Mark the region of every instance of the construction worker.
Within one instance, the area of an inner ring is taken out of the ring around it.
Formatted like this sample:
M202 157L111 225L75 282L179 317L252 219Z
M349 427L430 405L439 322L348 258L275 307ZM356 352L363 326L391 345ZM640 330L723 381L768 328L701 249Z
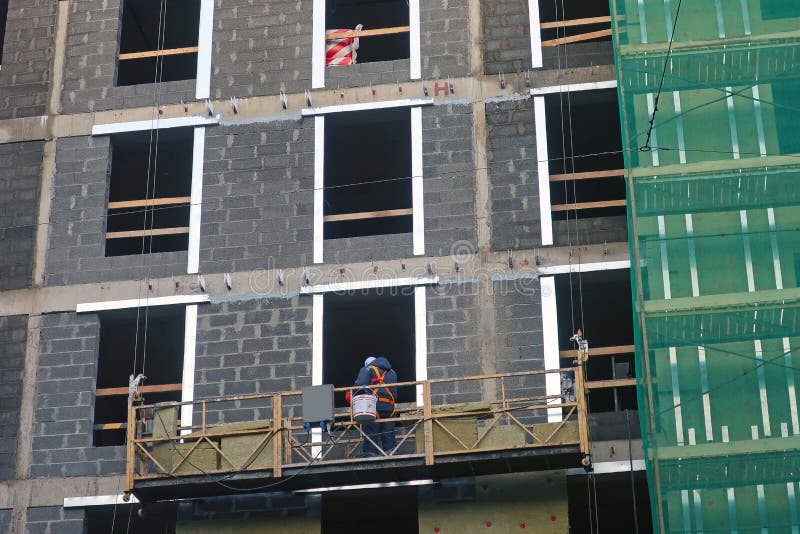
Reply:
M355 382L356 386L368 386L361 390L356 390L355 394L369 393L377 396L377 419L374 423L363 424L362 428L365 434L370 439L364 439L362 447L363 456L381 456L380 452L375 445L380 446L384 453L391 454L396 446L395 429L395 422L381 422L380 419L390 418L394 415L397 395L397 387L384 387L388 384L393 384L397 382L397 375L390 363L385 357L366 357L364 366L359 372Z

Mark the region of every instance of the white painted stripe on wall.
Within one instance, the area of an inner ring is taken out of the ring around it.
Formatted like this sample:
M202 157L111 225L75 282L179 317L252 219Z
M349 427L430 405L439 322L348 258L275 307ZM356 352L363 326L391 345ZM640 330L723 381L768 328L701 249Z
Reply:
M313 294L312 314L312 385L322 385L323 377L323 332L324 310L324 298L323 294Z
M590 82L542 87L532 88L531 91L531 95L538 96L548 94L595 90L608 89L612 89L616 88L618 84L617 80L608 80L606 81Z
M212 55L214 0L200 0L200 15L198 35L199 34L196 78L196 98L197 100L210 98L211 66Z
M130 495L130 502L125 502L123 493L118 495L103 495L95 496L73 497L65 497L63 500L63 508L78 508L94 506L107 506L116 504L121 505L135 504L139 503L138 499L134 495Z
M626 269L630 268L630 260L620 260L618 261L601 262L548 266L541 266L536 271L541 275L550 275L582 272L580 273L610 270Z
M194 132L190 211L187 274L195 274L199 272L199 263L201 231L204 155L205 127L195 127Z
M332 292L339 292L394 287L407 287L439 284L439 276L422 276L420 277L413 277L386 279L369 280L304 286L300 288L300 295L321 294Z
M422 109L418 107L412 107L410 111L411 131L412 197L413 243L413 255L425 255L424 185L423 176L424 171L423 158Z
M186 304L195 304L209 302L211 298L205 294L194 294L190 295L180 295L161 297L155 297L99 302L79 303L76 308L76 313L86 313L113 310L139 307Z

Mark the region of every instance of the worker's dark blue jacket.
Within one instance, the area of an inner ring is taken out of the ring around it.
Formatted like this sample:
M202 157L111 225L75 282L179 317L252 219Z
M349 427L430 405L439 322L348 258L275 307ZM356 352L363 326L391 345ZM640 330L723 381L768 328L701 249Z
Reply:
M383 380L384 384L392 384L397 382L397 374L392 368L390 362L384 357L377 357L369 366L365 366L360 370L354 385L363 386L369 386L376 383L377 376L373 367L377 368L381 374L385 373ZM377 394L378 398L377 410L384 416L392 413L395 409L394 402L397 398L397 386L391 387L369 388L366 391L370 393ZM365 391L357 390L354 394L360 394ZM385 402L390 399L393 402Z

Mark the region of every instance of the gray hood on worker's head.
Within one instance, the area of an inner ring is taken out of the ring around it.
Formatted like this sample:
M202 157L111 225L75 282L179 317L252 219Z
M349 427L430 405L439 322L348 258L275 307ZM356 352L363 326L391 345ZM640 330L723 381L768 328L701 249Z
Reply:
M379 356L376 356L374 361L372 361L370 365L374 365L382 369L387 370L392 369L391 365L387 358Z

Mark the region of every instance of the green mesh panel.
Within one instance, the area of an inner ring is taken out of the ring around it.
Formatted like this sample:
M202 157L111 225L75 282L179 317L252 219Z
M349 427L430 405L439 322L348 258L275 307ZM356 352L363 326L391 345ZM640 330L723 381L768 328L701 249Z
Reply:
M800 426L796 388L800 382L800 0L683 0L671 56L667 63L667 49L679 0L611 0L626 172L635 312L639 405L656 532L800 532ZM649 149L643 150L665 62L667 66Z

